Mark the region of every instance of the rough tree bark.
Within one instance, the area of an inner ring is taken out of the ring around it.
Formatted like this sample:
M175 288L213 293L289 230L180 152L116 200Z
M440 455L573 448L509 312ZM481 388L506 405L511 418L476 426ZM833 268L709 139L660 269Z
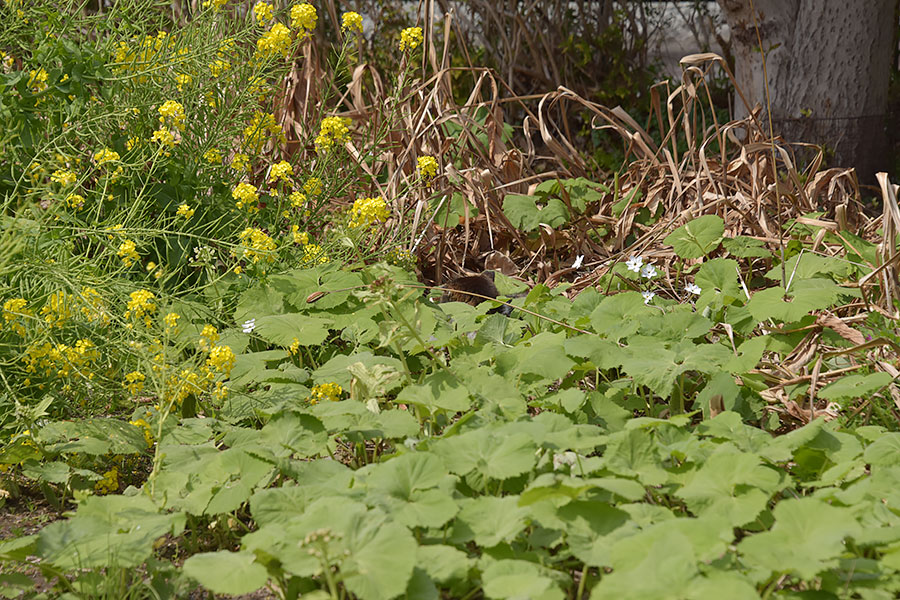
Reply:
M897 0L753 0L756 20L766 57L770 100L775 131L788 141L823 144L834 152L833 165L855 166L861 181L874 183L874 173L887 167L887 137L885 127L889 80L893 50ZM766 107L761 53L749 0L718 0L731 30L736 80L750 103ZM748 113L738 97L735 103L735 113L739 117Z

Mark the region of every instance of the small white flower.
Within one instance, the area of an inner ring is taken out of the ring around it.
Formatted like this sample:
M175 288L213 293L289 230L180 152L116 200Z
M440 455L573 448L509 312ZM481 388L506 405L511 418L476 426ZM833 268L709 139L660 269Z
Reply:
M649 291L643 291L641 294L644 299L644 304L649 304L652 299L655 295L655 292Z
M699 295L702 291L700 287L693 283L690 283L685 286L685 291L695 295Z
M654 277L658 274L654 266L650 264L646 264L641 270L641 275L645 278L649 279Z
M584 255L578 255L575 260L572 266L573 269L577 269L581 268L584 259Z
M643 258L640 256L636 256L632 255L628 261L626 261L626 267L630 270L636 273L640 272L641 268L643 264Z
M242 329L243 333L249 334L253 331L255 327L255 323L256 319L252 318L242 323Z

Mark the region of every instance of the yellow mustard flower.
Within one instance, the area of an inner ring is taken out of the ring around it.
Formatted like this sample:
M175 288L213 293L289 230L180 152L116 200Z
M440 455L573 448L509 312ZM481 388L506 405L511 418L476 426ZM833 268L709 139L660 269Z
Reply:
M378 222L384 222L388 217L390 213L386 203L381 196L357 199L351 210L351 216L350 227L368 226Z
M193 77L188 74L178 74L175 79L176 85L178 91L183 91L185 87L190 86L193 82Z
M323 186L320 178L316 177L312 177L308 179L304 185L304 190L308 195L313 196L317 196L323 193Z
M219 334L215 326L207 324L202 328L198 344L201 350L206 351L215 346L215 342L219 340Z
M433 156L425 155L426 156L419 157L417 161L418 171L420 175L424 180L428 181L434 178L437 174L439 167L437 161Z
M184 131L185 125L185 112L182 104L173 100L166 100L158 109L160 123L169 124L179 129L180 131Z
M4 302L2 313L5 324L19 335L24 336L26 332L25 329L25 324L29 318L33 316L30 310L27 309L27 301L23 298L12 298Z
M318 152L326 152L332 149L336 145L341 145L349 141L349 129L350 119L339 117L327 117L322 120L319 134L315 140L315 145Z
M290 11L291 21L291 27L301 29L304 33L312 31L315 29L317 22L317 13L315 8L309 3L302 3L293 6Z
M245 182L241 182L232 192L232 196L236 201L236 208L241 209L246 208L247 211L252 213L258 211L259 197L257 187Z
M236 171L245 172L249 171L249 159L248 154L238 153L234 155L230 167Z
M155 296L152 292L145 290L138 290L129 294L130 299L127 304L127 309L125 313L126 318L133 316L137 319L148 316L156 311Z
M299 192L292 192L288 198L292 206L298 208L304 205L307 199L305 195Z
M256 263L263 259L270 263L274 260L274 252L277 248L277 244L270 236L260 229L256 228L245 228L239 235L240 245L240 249L237 254L241 258Z
M359 33L363 33L363 23L361 15L356 12L351 11L343 13L342 18L342 25L341 27L342 31L347 31L351 32L355 31Z
M65 202L69 208L73 208L80 211L83 207L85 202L85 198L79 194L74 193L67 195Z
M117 254L120 258L126 267L130 267L135 262L140 261L140 256L137 252L135 243L131 240L125 239L120 245Z
M311 391L309 401L310 404L317 404L318 402L327 400L332 401L339 401L343 390L337 383L332 382L314 386Z
M204 153L203 157L209 164L214 165L221 165L223 161L222 153L219 149L215 148L211 148Z
M235 355L229 346L225 345L220 345L212 348L206 362L207 367L213 370L223 374L228 377L235 363Z
M132 395L136 395L143 390L144 384L146 378L144 374L138 371L133 371L125 375L125 382L124 386Z
M290 54L291 38L291 34L289 29L281 23L276 23L257 40L257 48L256 57L261 60L266 60L278 54L287 59Z
M254 15L259 26L264 26L274 18L272 5L260 0L254 5L253 10Z
M304 245L308 245L309 237L307 233L299 231L299 225L292 225L291 230L292 237L295 244Z
M323 249L318 244L306 244L303 248L304 254L301 260L304 265L322 264L327 263L329 259Z
M280 161L280 162L272 166L269 175L268 181L271 182L281 180L287 184L291 184L290 176L293 175L293 167L286 161Z
M77 176L74 172L67 170L56 170L51 176L51 181L66 186L74 184L77 180Z
M186 204L180 204L176 212L176 216L180 216L185 218L186 220L190 219L194 215L195 210L191 208Z
M120 160L120 156L118 153L107 148L103 148L95 153L93 156L94 160L97 162L98 166L108 162L112 162Z
M413 50L423 42L423 32L421 27L410 27L402 30L401 35L399 46L400 51Z

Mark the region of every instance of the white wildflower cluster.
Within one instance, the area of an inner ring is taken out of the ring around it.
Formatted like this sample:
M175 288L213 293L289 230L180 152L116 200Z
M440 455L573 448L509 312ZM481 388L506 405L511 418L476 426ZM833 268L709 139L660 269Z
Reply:
M651 280L657 276L658 272L655 266L649 263L645 263L643 257L638 255L631 255L629 259L625 263L628 270L638 274L644 279ZM702 291L700 287L694 283L689 283L684 286L684 291L692 295L699 295ZM646 290L641 292L645 304L649 304L656 294L650 290Z

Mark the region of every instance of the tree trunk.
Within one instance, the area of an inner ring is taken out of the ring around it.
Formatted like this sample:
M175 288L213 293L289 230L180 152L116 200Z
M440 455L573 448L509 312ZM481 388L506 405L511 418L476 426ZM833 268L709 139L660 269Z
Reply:
M758 103L765 109L766 103L762 62L756 30L757 24L765 55L774 130L789 142L806 142L821 144L834 153L833 164L840 166L854 166L862 182L874 182L875 171L886 169L888 160L886 126L888 88L893 50L897 0L754 0L755 23L748 0L718 0L731 29L736 79L751 105ZM738 117L746 116L747 109L737 97L734 110Z

